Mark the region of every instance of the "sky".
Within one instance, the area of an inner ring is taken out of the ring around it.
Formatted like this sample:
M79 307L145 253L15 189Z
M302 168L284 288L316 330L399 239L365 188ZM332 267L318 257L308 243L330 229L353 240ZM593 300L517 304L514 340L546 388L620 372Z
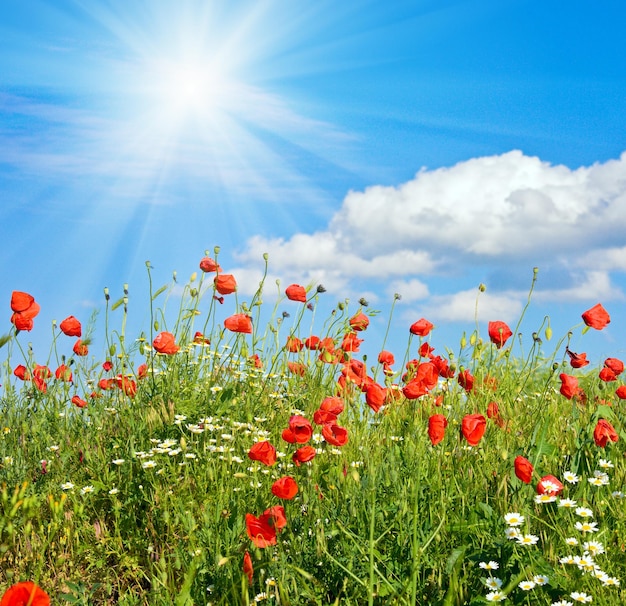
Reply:
M127 0L8 0L0 18L0 228L3 278L0 295L6 302L8 333L12 290L31 292L43 308L32 332L19 337L44 357L51 342L51 322L73 314L86 324L94 308L101 326L105 286L115 301L128 283L130 327L149 330L146 260L150 262L155 287L170 282L174 271L184 285L206 252L220 246L219 264L237 278L239 302L252 298L263 272L265 252L270 257L266 301L275 300L276 281L326 287L320 307L328 310L347 298L356 313L362 296L379 315L373 316L367 339L374 351L381 345L394 295L399 293L387 346L403 353L410 324L424 316L436 325L431 341L440 354L478 326L484 339L488 320L502 320L514 327L527 301L534 268L539 268L531 302L520 329L527 346L548 315L554 336L544 349L550 356L559 338L572 329L571 348L600 366L604 357L626 355L626 55L623 38L626 7L621 0L586 1L464 0L359 1ZM581 313L599 302L611 313L612 323L602 331L580 332ZM220 319L236 311L232 296L218 309ZM279 307L293 314L298 306L286 300Z

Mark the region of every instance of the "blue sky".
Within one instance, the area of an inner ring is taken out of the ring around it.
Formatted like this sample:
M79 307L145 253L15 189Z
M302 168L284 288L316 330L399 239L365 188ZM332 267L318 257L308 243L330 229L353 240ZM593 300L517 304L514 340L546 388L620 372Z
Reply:
M370 342L380 343L394 292L403 296L395 311L391 346L403 352L409 324L423 316L436 324L433 345L456 349L461 333L473 330L478 283L487 285L477 307L480 325L497 318L514 325L526 301L534 267L540 267L534 297L524 325L525 339L550 314L556 339L580 321L580 314L599 301L611 312L612 322L602 333L574 334L571 349L587 352L596 365L609 355L624 356L626 244L626 65L623 38L626 8L619 0L556 2L465 0L329 2L166 0L59 0L7 2L0 23L0 200L3 280L0 294L8 304L12 289L32 292L43 308L29 337L39 349L50 343L49 321L73 314L86 323L92 310L102 307L105 285L115 299L129 283L132 326L147 328L146 259L152 263L155 284L168 283L174 269L184 283L206 251L219 244L221 265L239 279L241 301L256 290L266 251L270 259L269 301L274 281L325 284L327 305L364 296L381 314L372 321ZM232 298L219 311L224 317L235 311Z

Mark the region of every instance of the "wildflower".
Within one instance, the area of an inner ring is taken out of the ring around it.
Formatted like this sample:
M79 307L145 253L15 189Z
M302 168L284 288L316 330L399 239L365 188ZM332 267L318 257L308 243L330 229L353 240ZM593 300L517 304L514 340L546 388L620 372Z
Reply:
M618 499L622 499L626 497L626 495L621 491L614 491L611 496Z
M290 500L294 498L298 491L298 486L295 480L289 476L285 476L276 480L271 487L271 492L277 497L281 499Z
M575 500L567 498L568 499L560 499L558 503L558 507L568 508L570 509L575 507L577 502Z
M467 368L458 374L457 379L458 384L468 393L473 392L474 381L474 377Z
M162 332L156 336L153 342L153 346L155 350L159 353L167 355L172 355L178 352L180 348L175 342L175 338L173 334L168 332Z
M552 603L551 606L573 606L573 603L566 600L560 600Z
M357 331L362 331L366 329L369 325L369 319L366 315L361 312L352 317L349 321L349 324L352 330Z
M0 606L18 606L22 605L37 606L50 606L50 598L47 593L31 581L25 581L14 584L7 589L0 600Z
M82 495L85 495L94 492L94 487L90 485L82 488L81 491L80 491Z
M575 529L583 533L592 533L598 531L597 524L596 522L575 522Z
M533 471L533 465L525 457L521 456L517 456L515 459L514 464L515 475L523 482L527 484L531 482Z
M591 509L583 507L577 507L575 511L575 512L578 516L586 518L589 517L593 517L593 512Z
M71 399L71 403L78 407L79 408L83 408L87 406L87 402L79 397L78 395L74 395Z
M11 308L13 312L10 321L15 327L17 331L31 331L34 325L33 320L38 314L40 310L40 306L35 301L31 295L20 291L13 291L11 299Z
M535 575L533 578L534 583L539 586L543 586L545 585L549 582L549 578L545 575Z
M71 315L61 322L59 326L60 330L67 336L78 337L82 337L82 330L81 323L73 316Z
M600 303L599 303L594 306L582 314L582 319L586 325L597 330L601 330L610 323L610 316Z
M541 495L546 494L553 496L557 496L561 493L563 489L563 485L555 476L551 475L547 475L542 478L538 483L536 489L537 494Z
M233 275L229 274L219 274L215 277L214 282L215 288L220 295L226 295L231 294L237 290L237 284L235 279Z
M569 546L574 546L578 545L578 539L574 537L569 537L565 539L565 543Z
M488 332L491 342L495 344L499 350L512 335L512 331L507 324L501 321L488 322Z
M620 586L620 580L614 577L609 577L608 575L601 579L604 586L611 586L616 587Z
M504 601L506 598L506 594L500 591L495 591L488 593L485 597L486 601L491 602L497 602Z
M518 587L524 591L528 591L533 589L536 585L535 581L529 580L525 580L527 581L521 581L518 585Z
M387 389L376 383L372 382L367 388L365 393L366 399L366 404L376 413L379 411L386 401L387 393Z
M518 544L527 546L531 545L535 545L537 544L539 539L538 536L530 534L526 534L517 538Z
M507 527L505 531L505 535L507 539L512 540L517 539L521 536L521 532L517 528L513 527Z
M573 600L577 602L588 603L592 602L592 596L589 595L583 592L573 592L569 595Z
M427 320L423 318L410 325L410 333L417 336L424 337L428 335L434 326L434 325Z
M585 552L587 552L593 556L599 555L604 553L605 551L604 547L602 543L598 541L588 541L583 544L583 548Z
M297 284L292 284L286 288L285 293L288 299L292 301L306 303L307 296L306 291L304 287Z
M485 584L489 589L496 590L500 589L502 586L503 582L500 578L491 576L485 579L484 580Z
M574 473L570 471L564 471L563 476L564 480L571 484L575 484L579 482L579 477Z
M73 489L74 488L74 484L71 482L67 482L62 484L61 485L61 489L65 491L69 491Z
M246 529L248 536L255 546L259 548L264 548L276 544L276 529L274 525L270 524L269 518L264 516L257 517L249 513L245 515Z
M517 527L524 523L525 519L523 515L515 512L505 514L504 519L507 524L512 527Z
M298 466L299 466L303 463L311 461L317 454L316 449L312 446L303 446L296 450L292 457L293 462Z
M348 431L334 422L325 424L322 428L322 434L326 442L332 445L342 447L348 442Z
M615 392L618 398L622 399L626 399L626 385L621 385Z
M613 463L609 460L601 459L598 462L598 466L604 469L614 468L612 467L614 467Z
M210 273L214 272L221 271L221 267L220 267L215 260L209 257L204 257L200 262L199 266L201 270L205 273Z
M254 570L252 562L251 557L248 551L246 550L244 555L243 562L243 572L247 577L250 584L252 583L253 579L253 574Z
M566 348L566 352L570 358L570 365L574 368L582 368L590 363L586 358L586 353L576 354L578 353L573 352Z
M560 557L559 562L562 564L574 564L575 562L574 556L570 555Z
M276 462L277 456L275 447L268 441L262 441L254 444L250 449L247 456L252 460L256 460L268 466L273 466Z
M553 495L549 494L538 494L540 495L535 495L534 500L536 503L540 504L544 504L554 502L557 500L557 497Z
M559 377L561 381L560 393L568 399L571 399L579 393L580 389L578 385L578 381L577 377L561 373Z
M490 561L486 562L482 561L479 563L479 567L487 571L496 570L499 568L499 563L494 561Z
M587 571L593 570L595 568L595 564L591 555L586 553L581 556L574 556L574 562L580 570Z
M604 419L599 419L593 433L594 440L597 446L605 448L609 441L614 442L618 442L618 435L612 425Z
M282 432L282 439L289 443L297 443L302 444L306 443L311 439L313 432L312 426L309 420L303 416L299 415L292 415L289 420L289 427Z
M481 414L471 414L465 416L462 421L461 428L462 433L469 445L476 446L482 438L484 434L486 426L486 418Z
M249 316L245 314L235 314L225 319L224 324L225 328L233 332L243 333L248 334L252 334L252 324L251 320Z
M155 468L157 464L154 460L147 460L142 463L142 468L144 469L148 469Z
M430 416L428 424L428 435L433 446L436 445L444 439L445 435L445 430L448 424L448 422L445 416L441 414L438 414Z
M115 495L119 493L119 489L115 487L111 489L108 492L109 495Z
M608 476L606 473L596 472L593 477L588 478L588 482L592 485L597 486L603 486L608 485L610 481Z

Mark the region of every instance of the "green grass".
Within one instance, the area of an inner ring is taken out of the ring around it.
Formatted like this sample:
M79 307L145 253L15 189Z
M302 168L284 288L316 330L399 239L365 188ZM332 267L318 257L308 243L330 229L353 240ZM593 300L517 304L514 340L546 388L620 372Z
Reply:
M55 328L46 361L26 346L25 333L11 332L4 340L0 440L0 589L22 580L34 580L51 595L53 603L147 605L234 604L483 604L498 581L508 604L551 604L580 591L592 596L593 604L616 605L626 602L626 592L563 558L584 555L584 541L597 541L595 563L611 579L626 579L626 519L623 403L614 395L619 382L605 383L596 369L572 370L564 360L567 337L555 344L552 356L542 354L548 320L528 339L516 337L500 349L475 331L457 352L444 354L454 373L414 401L402 396L407 362L429 338L412 338L387 375L375 360L366 360L367 376L388 390L386 405L376 413L367 406L361 388L351 381L338 393L338 378L352 360L363 360L360 354L339 349L352 317L368 308L341 303L314 334L334 340L333 356L305 348L293 354L285 349L288 335L307 339L311 313L303 303L288 303L296 310L288 328L276 305L265 323L261 323L263 283L251 301L238 301L236 293L225 298L231 312L251 315L253 334L231 333L217 319L211 274L199 274L183 287L173 284L149 293L151 324L150 334L126 336L127 297L112 302L106 293L106 354L73 355L74 341ZM335 447L322 439L322 427L312 424L316 458L297 466L291 460L298 445L281 437L294 413L311 420L324 398L340 394L345 407L336 422L348 430L348 443ZM284 506L287 524L270 547L257 548L246 532L246 513L258 516L274 505ZM48 378L45 393L30 380L17 380L12 373L20 363L33 373L36 364L50 366L52 373L63 362L72 370L72 382ZM470 447L460 431L464 415L486 412L491 401L498 404L500 416L487 419L486 432L476 447ZM564 491L554 502L536 503L535 485L548 473L563 481ZM278 450L278 461L270 467L247 457L251 446L266 439ZM173 333L181 350L171 355L157 354L149 344L163 329ZM294 499L282 501L271 493L272 482L288 474L300 487ZM620 438L601 449L592 435L599 418L609 420ZM428 436L428 418L443 413L449 421L443 441L433 447ZM577 376L586 396L568 399L559 393L561 372ZM515 476L513 462L521 454L534 464L533 482L526 485ZM526 546L507 534L507 512L524 516L519 532L533 537ZM468 393L456 380L463 369L475 376L474 389ZM518 584L544 574L548 581L525 592ZM244 553L249 552L253 566L252 581L243 573ZM564 498L590 510L593 517L581 518ZM315 309L323 290L309 289L307 302ZM598 532L582 533L575 525L592 520ZM289 371L288 361L303 364L304 374ZM75 394L89 402L84 409L70 403ZM211 344L193 342L196 330L202 332ZM565 471L577 474L578 483L566 482ZM513 355L512 341L522 353ZM254 354L263 362L257 369Z

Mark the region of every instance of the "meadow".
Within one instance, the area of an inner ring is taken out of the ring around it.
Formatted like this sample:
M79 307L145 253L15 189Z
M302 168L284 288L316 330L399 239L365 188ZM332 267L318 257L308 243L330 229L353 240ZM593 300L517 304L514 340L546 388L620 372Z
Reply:
M236 277L220 267L217 252L204 257L186 285L174 282L155 289L149 262L150 291L143 300L150 306L151 325L143 334L127 335L128 295L114 301L105 289L102 317L87 321L71 314L52 328L49 352L33 351L28 344L29 331L39 330L36 293L12 293L9 331L2 339L0 451L0 593L5 592L0 605L15 604L31 604L211 605L264 604L289 605L541 604L557 606L580 603L618 606L626 602L626 509L623 363L615 357L594 365L568 347L572 333L602 330L611 319L601 303L573 318L571 334L552 336L548 317L530 336L494 318L449 349L430 346L436 327L422 317L406 328L406 351L388 352L385 341L371 345L378 355L362 358L372 311L366 302L339 301L327 318L314 319L323 285L283 285L271 311L262 296L276 286L261 283L256 294L244 302L237 294ZM95 322L104 322L104 347L94 348Z

